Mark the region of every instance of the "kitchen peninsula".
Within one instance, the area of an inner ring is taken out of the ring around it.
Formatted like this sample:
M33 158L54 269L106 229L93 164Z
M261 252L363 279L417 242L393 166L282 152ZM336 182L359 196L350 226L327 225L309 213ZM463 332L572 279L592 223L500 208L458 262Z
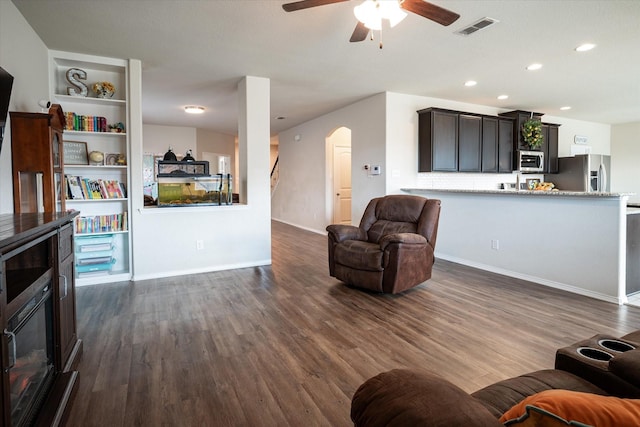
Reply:
M626 280L626 257L627 207L628 193L609 193L554 191L478 190L403 188L404 192L442 200L442 207L436 252L436 257L521 279L620 304L627 303Z

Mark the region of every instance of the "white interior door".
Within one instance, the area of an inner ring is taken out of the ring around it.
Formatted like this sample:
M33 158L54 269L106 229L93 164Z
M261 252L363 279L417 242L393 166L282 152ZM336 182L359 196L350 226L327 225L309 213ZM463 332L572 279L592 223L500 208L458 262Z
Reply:
M334 216L333 223L338 224L351 224L351 148L342 146L334 146L333 150L334 170Z

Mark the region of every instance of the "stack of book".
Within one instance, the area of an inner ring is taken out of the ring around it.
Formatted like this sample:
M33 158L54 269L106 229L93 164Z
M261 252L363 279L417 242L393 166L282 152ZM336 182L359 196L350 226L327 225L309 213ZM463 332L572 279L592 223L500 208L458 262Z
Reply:
M73 112L67 112L65 115L65 130L75 131L98 132L107 132L109 131L106 118L105 117L89 115L80 115Z
M76 266L76 272L78 277L84 277L109 274L115 262L113 255L113 235L102 235L98 236L87 236L77 237L76 241L77 247L75 258Z
M128 229L128 216L126 211L122 213L90 216L77 216L74 221L76 234L105 233L127 231Z
M65 175L67 191L66 198L70 200L103 199L126 198L126 189L125 185L117 180L109 180L85 178L79 176Z

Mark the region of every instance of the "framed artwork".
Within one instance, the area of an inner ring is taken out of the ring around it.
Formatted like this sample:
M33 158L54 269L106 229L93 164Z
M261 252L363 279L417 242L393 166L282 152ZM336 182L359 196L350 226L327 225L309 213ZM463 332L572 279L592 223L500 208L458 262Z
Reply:
M105 165L108 166L125 166L126 164L126 158L124 154L120 153L105 153Z
M87 147L87 143L78 141L63 141L63 163L67 165L88 165L89 163Z

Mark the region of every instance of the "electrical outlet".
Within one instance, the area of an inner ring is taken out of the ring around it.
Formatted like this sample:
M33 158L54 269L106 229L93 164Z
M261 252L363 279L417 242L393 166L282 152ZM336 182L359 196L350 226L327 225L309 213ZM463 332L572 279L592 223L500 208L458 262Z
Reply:
M196 249L199 250L203 250L204 248L204 241L202 240L197 240L196 243Z
M491 248L494 250L498 250L499 248L499 240L494 240L496 239L492 240L491 241Z

